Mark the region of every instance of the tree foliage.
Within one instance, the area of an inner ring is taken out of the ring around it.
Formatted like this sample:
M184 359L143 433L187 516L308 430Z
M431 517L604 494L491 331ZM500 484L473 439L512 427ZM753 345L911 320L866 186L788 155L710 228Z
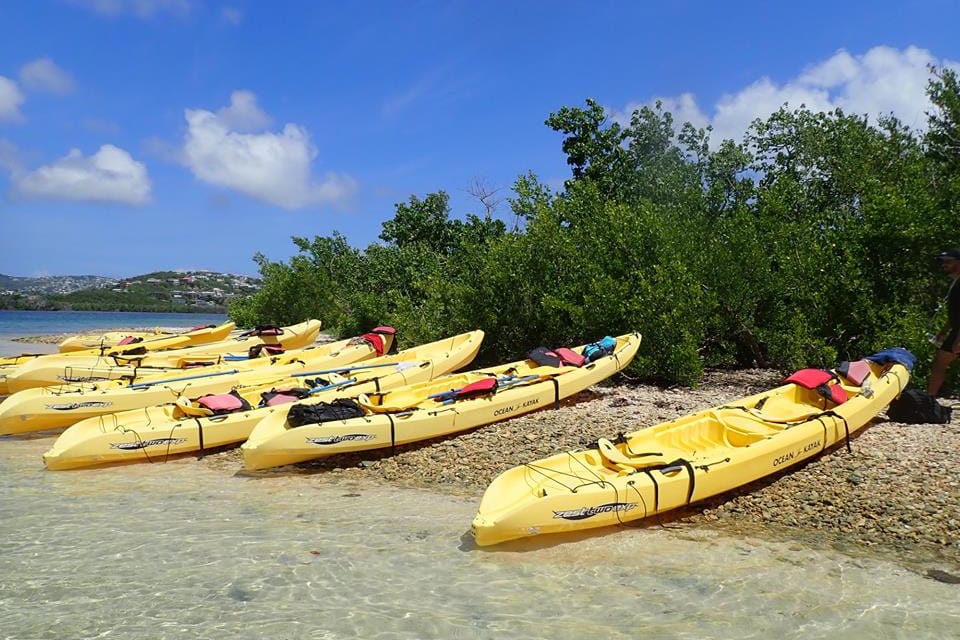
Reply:
M531 172L516 178L506 222L490 215L453 217L447 194L440 191L397 204L393 218L384 222L378 241L362 250L350 247L342 236L293 239L299 253L285 263L255 256L265 285L255 296L232 304L230 314L243 324L295 322L309 316L323 318L328 330L348 336L382 323L396 326L404 343L412 344L479 327L487 333L478 363L515 359L537 345L580 344L607 335L639 330L645 341L631 371L646 379L694 385L708 366L826 366L891 346L906 346L928 363L934 353L924 337L939 320L933 313L944 291L933 256L944 247L960 245L956 221L960 178L960 87L953 71L935 71L928 92L934 106L926 133L914 132L890 116L873 123L863 115L784 108L751 126L741 144L727 139L713 145L710 130L677 124L660 104L635 110L628 123L612 122L597 101L562 108L547 117L546 124L558 134L572 174L558 193L548 188Z

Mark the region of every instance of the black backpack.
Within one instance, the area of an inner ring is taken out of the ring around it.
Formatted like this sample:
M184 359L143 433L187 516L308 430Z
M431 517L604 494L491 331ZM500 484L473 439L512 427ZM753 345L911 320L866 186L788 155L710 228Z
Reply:
M287 419L289 426L295 427L332 421L346 420L365 415L363 408L354 400L347 398L338 398L329 403L322 402L307 404L299 403L291 406Z
M887 407L887 415L890 420L897 422L913 424L943 424L951 422L952 408L941 405L937 400L920 389L908 388Z

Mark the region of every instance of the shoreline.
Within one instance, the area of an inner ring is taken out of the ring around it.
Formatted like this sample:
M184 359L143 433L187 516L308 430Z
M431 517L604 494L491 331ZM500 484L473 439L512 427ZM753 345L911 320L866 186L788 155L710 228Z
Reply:
M851 453L842 444L812 459L751 484L632 526L705 526L736 535L758 535L833 547L926 568L933 578L960 582L960 475L953 466L960 447L960 405L947 425L913 425L890 422L883 413L851 437ZM708 370L697 388L665 388L629 382L623 374L564 401L559 409L544 410L447 437L398 447L395 456L385 449L344 455L248 475L255 477L296 474L307 484L334 480L385 483L404 488L425 489L478 501L489 484L502 470L561 451L579 449L601 437L612 437L718 405L777 386L784 376L775 370ZM202 462L235 475L244 475L239 448L206 454ZM34 336L21 341L48 345L61 336Z
M94 335L115 332L122 332L126 331L133 332L160 332L173 334L182 332L188 330L183 327L162 327L152 326L150 327L138 327L106 328L94 329L83 331L83 335ZM60 333L53 334L26 336L18 336L6 338L11 342L30 344L44 344L57 345L64 340L78 334L72 333Z
M842 444L801 464L745 486L633 526L707 526L736 535L760 535L853 551L925 569L944 581L960 581L960 476L953 465L960 446L960 409L948 425L914 425L889 422L883 413L851 437L851 453ZM565 401L559 409L539 411L454 436L398 447L395 457L387 450L348 454L249 475L300 474L304 482L320 482L329 477L353 481L390 483L398 486L433 490L478 501L493 478L508 468L561 451L578 449L598 439L656 424L777 386L784 376L772 370L714 371L708 371L701 385L694 389L663 388L618 382L592 388ZM211 455L209 462L244 476L239 450L234 449Z

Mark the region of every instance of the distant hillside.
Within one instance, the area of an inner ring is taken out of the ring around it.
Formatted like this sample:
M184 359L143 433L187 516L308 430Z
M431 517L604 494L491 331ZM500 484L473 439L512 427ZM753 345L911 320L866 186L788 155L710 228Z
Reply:
M72 276L19 277L0 274L0 293L15 293L13 292L56 294L66 294L79 290L94 287L111 286L118 281L113 278L92 275Z
M225 312L227 302L233 297L249 295L261 287L259 279L247 276L204 271L175 272L161 271L120 279L97 276L56 276L40 278L25 278L0 275L0 309L31 309L105 311L210 312Z

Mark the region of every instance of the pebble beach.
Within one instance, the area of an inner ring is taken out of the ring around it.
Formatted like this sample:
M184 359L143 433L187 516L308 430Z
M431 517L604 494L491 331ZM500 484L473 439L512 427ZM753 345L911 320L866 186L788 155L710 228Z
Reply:
M960 583L960 474L953 462L960 451L960 410L955 411L950 425L901 424L888 421L883 414L852 437L852 452L838 446L811 461L714 499L706 500L647 526L709 526L737 533L773 536L835 547L914 564L938 579ZM395 456L386 451L350 454L265 473L300 473L304 482L319 481L329 475L360 482L383 482L478 498L497 474L516 465L566 450L580 449L602 436L607 437L663 422L779 385L783 374L768 370L708 371L698 388L664 388L627 382L622 376L570 398L557 410L546 410L494 424L457 436L398 448ZM239 450L217 453L208 462L242 474Z
M896 424L882 414L852 437L852 452L841 445L807 462L727 494L701 502L643 526L706 526L736 534L769 536L832 547L909 564L938 580L960 584L960 474L954 462L960 450L960 402L950 399L940 401L955 408L951 424ZM299 475L304 483L321 483L331 478L363 483L385 483L478 499L494 477L510 467L562 451L582 448L600 437L612 437L740 398L778 385L784 374L770 370L709 370L697 388L665 388L633 382L622 374L565 401L559 409L546 410L487 426L457 436L400 447L393 456L388 450L350 454L262 473ZM234 449L208 455L202 462L229 474L243 474L239 450ZM57 341L55 336L28 339L32 343Z

